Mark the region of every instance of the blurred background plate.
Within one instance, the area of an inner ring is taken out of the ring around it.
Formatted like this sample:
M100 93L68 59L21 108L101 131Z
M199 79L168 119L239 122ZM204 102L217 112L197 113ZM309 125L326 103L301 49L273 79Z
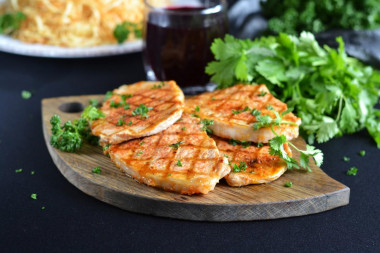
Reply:
M16 54L22 55L42 57L57 58L83 58L96 57L116 55L128 53L138 52L142 50L142 40L138 40L124 43L119 45L120 44L115 44L103 45L94 47L80 48L66 48L62 47L38 44L32 44L23 42L4 35L0 35L0 51Z

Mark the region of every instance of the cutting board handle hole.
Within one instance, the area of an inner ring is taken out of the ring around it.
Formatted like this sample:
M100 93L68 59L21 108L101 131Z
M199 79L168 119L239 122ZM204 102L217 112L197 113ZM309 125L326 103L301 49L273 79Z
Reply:
M59 110L66 113L75 113L82 112L84 108L84 105L82 103L76 102L70 102L68 103L64 103L59 106Z

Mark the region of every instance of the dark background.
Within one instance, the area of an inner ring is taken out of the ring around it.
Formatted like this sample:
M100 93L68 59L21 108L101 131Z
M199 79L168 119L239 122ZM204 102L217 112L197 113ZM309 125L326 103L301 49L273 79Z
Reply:
M351 188L350 204L327 212L300 217L263 221L218 223L183 221L131 213L106 204L86 195L69 183L60 173L50 157L44 142L41 125L41 99L49 97L89 94L100 94L126 83L131 83L145 79L141 54L137 53L120 56L86 59L49 59L12 55L0 52L0 252L192 252L364 252L380 252L380 151L365 131L335 139L317 147L322 149L325 155L325 161L322 168L327 174ZM254 15L243 16L239 9L235 9L235 13L240 14L240 27L237 18L230 24L246 31L254 32L255 25L262 26L260 18L250 25L251 18L255 19ZM346 172L352 165L359 168L357 176L347 176ZM32 98L25 100L20 97L23 89L34 92ZM366 156L362 157L357 154L362 149L366 150ZM352 160L348 163L343 161L343 156L349 156ZM33 193L38 193L38 199L34 200L29 197ZM252 33L239 36L252 37ZM21 167L23 172L15 173ZM43 205L46 209L40 210Z

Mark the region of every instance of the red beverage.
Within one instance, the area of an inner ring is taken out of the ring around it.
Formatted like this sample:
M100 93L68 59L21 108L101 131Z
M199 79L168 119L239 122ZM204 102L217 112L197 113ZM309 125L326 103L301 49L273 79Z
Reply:
M204 6L179 6L153 10L148 13L146 25L144 50L143 54L146 69L151 79L162 80L175 80L181 87L197 85L203 85L209 82L209 76L205 74L205 67L213 58L210 48L211 44L215 38L223 37L228 28L225 7L221 5L216 5L211 8Z

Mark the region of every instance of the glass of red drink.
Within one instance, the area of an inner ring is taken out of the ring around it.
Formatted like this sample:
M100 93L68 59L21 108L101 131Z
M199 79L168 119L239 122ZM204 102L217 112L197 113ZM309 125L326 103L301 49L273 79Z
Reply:
M145 0L145 22L143 34L144 41L143 54L145 69L148 80L175 80L182 87L206 85L209 81L209 77L205 72L205 67L213 58L210 47L215 38L224 37L228 30L227 11L226 0Z

